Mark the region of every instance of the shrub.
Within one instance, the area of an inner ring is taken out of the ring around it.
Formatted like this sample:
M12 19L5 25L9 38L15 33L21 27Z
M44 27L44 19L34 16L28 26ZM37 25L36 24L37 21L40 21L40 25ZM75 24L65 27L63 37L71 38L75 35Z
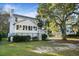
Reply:
M70 34L72 35L67 35L68 38L72 38L70 37L75 38L79 37L79 35L75 34Z
M2 41L2 37L0 33L0 41Z
M10 42L10 37L8 37L8 42Z
M47 40L47 35L46 34L42 34L42 40Z
M38 41L38 37L36 36L37 37L32 37L33 41Z
M29 36L14 36L13 41L16 42L21 42L26 41L30 41L31 37Z
M2 41L2 38L0 36L0 41Z
M25 36L26 40L25 38L25 41L30 41L31 37L32 36Z

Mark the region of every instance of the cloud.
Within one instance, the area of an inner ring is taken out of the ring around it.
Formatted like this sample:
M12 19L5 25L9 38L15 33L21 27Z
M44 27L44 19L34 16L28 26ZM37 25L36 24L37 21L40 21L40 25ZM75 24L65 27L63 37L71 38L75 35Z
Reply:
M34 17L35 18L37 14L37 12L38 11L34 10L27 12L25 10L25 13L20 11L23 11L19 9L21 8L8 4L4 5L4 9L3 7L4 11L9 12L10 12L10 9L14 9L14 13L17 14L18 14L30 17ZM36 7L31 8L33 9L34 8ZM31 10L31 9L27 9L30 10Z
M11 5L7 4L3 7L6 8L10 8L15 9L15 7Z
M3 10L4 11L10 13L12 9L15 9L15 7L11 5L8 4L4 5Z

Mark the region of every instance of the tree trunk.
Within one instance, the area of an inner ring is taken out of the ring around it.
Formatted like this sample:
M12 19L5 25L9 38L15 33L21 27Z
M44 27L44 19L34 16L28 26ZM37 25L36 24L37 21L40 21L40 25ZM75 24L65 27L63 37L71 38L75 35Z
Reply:
M64 33L63 31L62 38L63 40L67 40L66 35L65 31Z
M48 36L49 34L49 20L48 22Z
M66 35L66 27L65 22L63 22L65 23L60 26L62 35L62 39L65 40L67 40Z

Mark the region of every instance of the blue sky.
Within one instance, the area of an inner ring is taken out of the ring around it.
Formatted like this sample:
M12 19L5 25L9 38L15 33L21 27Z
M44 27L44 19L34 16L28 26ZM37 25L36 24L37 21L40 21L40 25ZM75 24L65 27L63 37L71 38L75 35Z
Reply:
M38 5L37 3L0 3L0 7L9 7L14 8L14 13L17 14L23 15L27 16L34 17L37 15L37 11Z

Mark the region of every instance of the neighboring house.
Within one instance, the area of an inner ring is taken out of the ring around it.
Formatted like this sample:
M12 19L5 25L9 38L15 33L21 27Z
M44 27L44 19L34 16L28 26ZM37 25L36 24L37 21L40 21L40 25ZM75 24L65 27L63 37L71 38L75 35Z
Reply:
M77 17L79 17L77 15L73 14L72 14L68 20L66 22L66 33L67 35L76 34L76 32L74 32L73 27L73 25L77 23L78 19Z

